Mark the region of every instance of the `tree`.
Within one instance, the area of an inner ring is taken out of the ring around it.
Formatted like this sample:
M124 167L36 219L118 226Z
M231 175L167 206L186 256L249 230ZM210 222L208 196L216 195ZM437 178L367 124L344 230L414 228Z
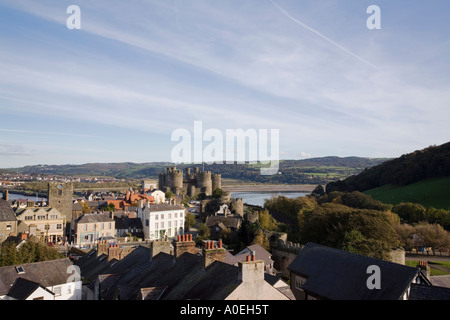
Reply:
M12 265L36 262L59 259L63 257L56 249L52 248L45 244L37 242L27 241L17 250L15 242L6 242L2 244L0 263L1 266Z
M443 248L448 248L450 245L450 238L449 234L443 227L438 224L432 224L424 222L416 225L415 230L416 234L424 241L424 246L431 247L434 255L436 250Z
M212 196L215 199L219 199L223 194L223 190L219 188L217 188L213 191Z
M317 185L313 191L312 190L311 195L315 196L316 197L320 197L324 195L325 195L325 191L322 185Z
M86 202L82 202L82 212L83 214L90 213L91 211L91 210Z
M254 238L252 244L258 244L262 246L265 250L269 251L270 249L270 244L269 240L262 230L260 228L256 233Z
M185 217L185 229L189 229L195 226L196 222L195 215L193 213L189 212L188 212Z

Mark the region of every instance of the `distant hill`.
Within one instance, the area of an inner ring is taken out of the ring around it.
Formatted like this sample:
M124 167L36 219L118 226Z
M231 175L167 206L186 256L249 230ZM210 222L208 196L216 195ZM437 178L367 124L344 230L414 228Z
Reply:
M248 164L218 164L204 165L204 169L216 173L222 174L222 178L248 182L271 183L300 184L324 184L337 179L343 179L347 177L358 173L365 169L381 163L388 159L379 159L356 157L337 157L331 156L327 157L298 160L281 160L279 166L279 174L271 176L261 176L260 172L261 164L252 165ZM127 162L125 163L91 163L79 165L41 165L29 166L8 170L19 173L26 174L55 175L80 176L93 176L112 177L122 179L156 179L159 173L164 171L166 167L175 165L173 163L165 162L133 163ZM196 166L203 170L203 165L186 165L177 165L177 168L182 169Z
M437 146L431 146L427 148L410 153L364 170L358 174L349 177L343 180L328 183L326 187L326 192L337 191L364 191L388 185L395 187L404 186L427 179L447 177L450 177L450 142Z

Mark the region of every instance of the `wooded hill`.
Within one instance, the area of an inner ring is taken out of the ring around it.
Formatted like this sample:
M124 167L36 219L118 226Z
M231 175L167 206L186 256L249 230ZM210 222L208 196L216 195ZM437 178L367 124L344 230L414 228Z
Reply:
M386 161L386 159L379 159L356 157L335 157L314 158L302 160L282 160L279 164L279 174L268 176L262 176L260 172L261 164L218 164L204 165L204 170L222 174L222 178L249 182L283 184L324 184L337 179L342 179L360 172L365 169ZM37 165L7 170L19 173L27 174L81 176L93 176L112 177L120 179L156 179L159 173L164 172L166 167L174 166L174 163L164 162L136 163L126 162L128 163L93 163L78 165ZM203 164L189 165L176 165L180 169L197 166L203 171Z
M410 153L364 170L356 175L350 176L343 180L328 183L326 187L327 193L334 191L365 191L386 185L399 186L404 186L409 184L427 179L443 177L450 177L450 142L437 146L431 146L427 148Z

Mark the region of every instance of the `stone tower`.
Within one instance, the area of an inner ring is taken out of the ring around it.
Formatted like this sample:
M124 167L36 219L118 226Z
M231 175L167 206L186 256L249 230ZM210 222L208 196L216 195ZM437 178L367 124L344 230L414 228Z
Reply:
M72 211L73 189L73 183L53 182L48 184L48 206L56 209L61 212L61 214L66 218L66 223L70 223L72 218Z

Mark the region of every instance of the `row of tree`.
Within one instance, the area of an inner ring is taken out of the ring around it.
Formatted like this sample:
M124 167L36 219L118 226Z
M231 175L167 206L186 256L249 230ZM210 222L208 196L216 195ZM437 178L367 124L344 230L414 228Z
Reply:
M5 241L7 242L2 243L1 249L0 262L0 266L5 266L36 262L59 259L64 257L55 249L50 247L46 244L38 242L28 241L20 245L18 249L16 243L11 241L11 242Z

